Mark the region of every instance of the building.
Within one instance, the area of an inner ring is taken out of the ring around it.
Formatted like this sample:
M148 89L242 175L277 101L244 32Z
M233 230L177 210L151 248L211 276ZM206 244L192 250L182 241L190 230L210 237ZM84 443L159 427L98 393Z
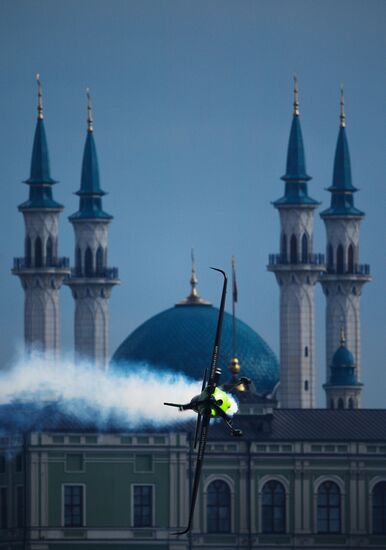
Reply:
M331 207L322 213L327 229L327 267L323 255L315 255L312 248L313 214L319 203L310 197L299 114L298 90L295 84L294 110L288 150L284 195L274 203L281 219L280 254L270 256L268 269L274 272L280 289L280 390L277 394L279 367L275 356L261 337L241 321L236 320L238 342L236 358L232 342L232 316L224 316L223 363L231 361L223 388L237 396L241 407L233 423L242 429L245 437L232 439L221 423L212 423L192 533L178 538L171 533L186 526L195 457L192 424L172 425L165 429L144 428L136 432L112 412L108 418L96 408L88 411L86 420L78 414L80 404L22 402L0 406L0 548L41 550L188 549L260 548L351 549L386 548L386 410L366 410L360 408L359 291L369 279L369 268L358 265L358 226L364 215L354 207L343 106L335 162ZM111 287L119 282L117 271L107 267L107 227L112 218L103 211L90 105L78 212L70 217L76 235L75 268L70 275L66 261L59 279L70 286L76 303L76 352L93 358L97 367L104 367L107 355L107 301ZM211 344L218 311L198 295L196 271L193 263L190 294L185 300L150 319L129 335L114 354L114 366L122 375L132 362L145 361L158 370L171 369L199 378L210 359ZM328 324L333 317L333 330L327 333L326 409L314 409L314 285L320 281L326 294ZM47 240L27 242L25 259L15 261L14 273L24 281L27 275L34 281L50 272L57 287L57 263L41 252L42 263L36 264L40 249L47 250ZM45 195L53 202L49 172L34 173L31 168L31 195ZM47 214L58 216L59 206L43 203L33 204L32 215L43 219ZM36 342L47 353L58 346L42 337L43 329L36 336L25 338L28 346ZM33 167L36 149L48 167L46 136L34 147ZM32 326L33 315L25 315L25 323ZM39 117L37 133L42 136L42 121ZM243 374L251 379L251 385L242 381Z

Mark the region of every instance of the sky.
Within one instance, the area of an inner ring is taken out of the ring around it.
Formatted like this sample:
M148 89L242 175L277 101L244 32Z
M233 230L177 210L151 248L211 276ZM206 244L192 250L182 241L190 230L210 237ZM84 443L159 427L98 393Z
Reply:
M217 275L208 269L212 264L230 271L232 254L236 257L239 296L237 315L259 332L277 354L279 339L279 291L273 274L266 271L268 255L279 251L279 218L271 202L281 196L292 109L293 73L299 77L300 110L308 174L312 176L308 193L327 207L339 118L339 86L344 83L348 134L354 185L361 190L355 196L356 206L367 213L361 228L360 262L370 264L373 281L364 288L362 300L362 379L365 384L363 404L368 407L383 407L386 390L385 361L385 262L384 243L385 195L384 190L386 50L386 3L382 0L193 0L0 0L0 187L2 191L2 214L0 218L0 300L1 308L0 365L4 368L13 364L23 341L23 293L19 280L10 273L14 256L23 256L24 223L16 207L27 198L28 188L20 182L28 177L36 117L36 72L42 77L45 122L53 177L61 182L54 189L54 198L65 206L59 229L60 255L73 259L74 237L67 217L77 210L81 163L86 132L86 86L91 88L95 133L102 188L109 193L104 198L104 209L115 217L110 227L109 265L119 267L121 285L113 290L110 306L110 353L141 323L185 297L189 293L190 251L194 246L200 295L218 305L221 291ZM319 285L316 290L317 376L317 406L324 406L324 299ZM67 355L73 352L73 301L67 286L61 290L62 351ZM314 252L325 252L325 230L317 211L315 218Z

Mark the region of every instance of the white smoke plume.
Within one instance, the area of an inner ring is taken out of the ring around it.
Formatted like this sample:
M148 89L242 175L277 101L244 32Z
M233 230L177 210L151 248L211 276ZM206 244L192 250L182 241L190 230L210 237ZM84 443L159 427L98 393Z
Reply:
M36 355L27 360L20 359L14 367L0 373L0 405L17 404L30 405L42 410L49 403L55 403L62 413L74 415L80 422L92 420L102 427L105 420L113 415L118 418L123 427L133 429L145 426L160 427L192 419L196 415L191 411L180 413L176 408L164 406L163 402L187 403L200 392L200 382L189 379L182 375L153 369L144 365L131 365L131 371L124 375L118 375L110 370L101 371L86 363L74 363L69 360L62 360L55 364Z

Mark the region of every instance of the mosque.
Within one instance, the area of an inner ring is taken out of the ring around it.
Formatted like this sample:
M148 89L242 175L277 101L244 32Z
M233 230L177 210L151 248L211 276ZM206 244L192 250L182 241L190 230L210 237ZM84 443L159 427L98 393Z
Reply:
M188 536L177 537L170 534L186 526L195 458L191 424L159 430L126 431L117 417L102 431L92 419L86 422L57 409L54 402L32 412L22 402L0 407L3 436L0 441L0 548L46 550L84 549L95 550L125 549L160 550L259 548L305 549L386 548L386 411L361 408L360 327L360 301L363 285L371 280L369 266L359 263L359 228L365 214L355 206L342 91L339 129L334 164L330 206L320 214L326 228L326 257L313 251L314 211L321 205L307 193L310 177L307 173L299 110L298 88L296 80L283 195L272 203L280 216L279 254L269 254L268 270L274 273L280 291L280 355L279 362L265 341L245 323L225 313L221 360L230 366L222 387L237 396L240 406L236 419L245 437L232 440L220 423L212 426L192 531ZM88 125L83 158L78 211L69 217L75 236L74 268L58 252L58 218L63 206L54 200L44 122L41 87L38 80L38 116L33 146L28 199L18 207L25 221L25 255L14 260L13 274L19 277L25 294L24 327L26 351L37 349L49 358L58 359L60 347L59 320L59 293L63 284L69 286L75 303L75 357L91 359L97 369L111 368L125 374L133 363L143 362L159 370L172 370L199 379L209 362L219 310L199 296L194 261L192 266L191 291L187 298L148 320L125 339L113 355L108 368L108 301L113 287L119 283L118 269L108 266L108 229L113 217L104 211L93 128L91 101L88 96ZM325 409L315 409L315 359L314 288L320 282L326 298L326 344ZM17 415L29 415L29 430L17 434L11 429ZM237 355L232 344L233 322L237 336Z

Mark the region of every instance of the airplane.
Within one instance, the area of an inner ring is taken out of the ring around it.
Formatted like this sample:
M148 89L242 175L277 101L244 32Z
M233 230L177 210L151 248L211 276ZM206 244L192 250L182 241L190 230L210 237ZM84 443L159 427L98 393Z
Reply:
M182 535L188 533L191 528L198 491L208 434L210 419L214 417L218 417L222 418L233 436L243 436L242 431L233 427L231 418L227 413L232 404L232 398L224 391L217 387L221 373L218 362L226 295L227 283L227 276L223 270L216 268L211 268L221 273L224 278L221 300L216 333L212 354L211 364L208 377L208 369L205 370L200 394L192 398L191 402L186 404L164 403L169 406L178 407L180 411L188 410L192 410L198 413L195 430L194 441L194 449L199 444L195 471L192 492L188 525L184 531L172 533L176 535Z

